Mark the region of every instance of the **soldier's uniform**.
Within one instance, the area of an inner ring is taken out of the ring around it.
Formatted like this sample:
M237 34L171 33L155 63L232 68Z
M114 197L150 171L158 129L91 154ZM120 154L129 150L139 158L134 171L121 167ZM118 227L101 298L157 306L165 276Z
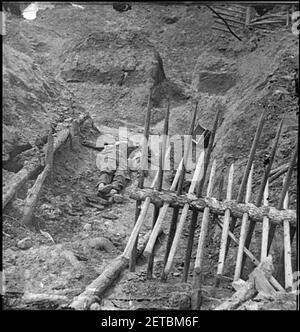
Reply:
M98 184L98 195L108 195L113 190L118 193L122 190L131 179L130 175L130 171L134 171L138 170L140 162L141 149L137 146L128 146L128 143L126 141L122 141L115 144L105 145L104 149L98 154L97 159L97 165L100 170L100 174Z

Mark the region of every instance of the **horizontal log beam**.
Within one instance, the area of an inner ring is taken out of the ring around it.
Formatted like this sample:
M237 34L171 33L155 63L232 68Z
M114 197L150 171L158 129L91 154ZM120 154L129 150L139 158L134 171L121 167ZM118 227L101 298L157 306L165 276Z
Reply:
M124 257L120 255L110 262L103 272L90 284L86 288L82 293L74 298L69 306L71 308L78 310L88 310L93 303L101 300L109 287L118 279L120 275L129 265L129 260ZM137 258L139 258L143 253L152 231L151 230L143 236L139 241L137 252ZM164 233L160 230L159 236Z
M195 209L199 211L203 211L205 207L209 207L212 214L224 215L226 209L230 209L232 217L241 218L244 213L248 213L250 220L254 220L256 222L262 222L264 217L268 217L270 222L278 225L282 224L284 220L288 221L292 226L296 227L297 219L295 210L277 210L276 208L268 206L257 207L253 204L249 203L248 204L238 203L235 201L219 201L215 198L209 197L202 197L198 198L193 195L182 195L178 196L173 192L164 190L161 192L146 188L142 189L135 188L130 192L130 197L136 200L145 200L148 196L153 204L157 206L162 206L165 201L172 207L182 207L186 204L190 204L190 209Z

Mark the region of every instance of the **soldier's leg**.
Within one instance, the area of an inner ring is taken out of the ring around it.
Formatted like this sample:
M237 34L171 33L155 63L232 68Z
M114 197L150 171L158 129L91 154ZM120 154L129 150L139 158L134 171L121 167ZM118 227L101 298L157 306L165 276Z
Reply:
M101 196L102 194L104 195L109 193L112 187L111 188L111 184L113 177L113 172L103 171L101 171L100 174L99 180L97 184L98 192Z
M112 189L113 189L118 193L119 193L124 189L126 185L130 180L130 176L128 171L126 170L117 170L115 174L114 175L112 182Z

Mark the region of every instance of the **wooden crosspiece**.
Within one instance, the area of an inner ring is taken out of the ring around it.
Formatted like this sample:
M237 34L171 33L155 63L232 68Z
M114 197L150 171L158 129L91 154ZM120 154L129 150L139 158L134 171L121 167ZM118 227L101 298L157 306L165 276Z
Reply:
M247 231L248 225L248 213L244 213L242 219L240 235L238 251L237 258L236 266L234 276L234 281L238 280L240 278L242 261L243 255L243 250ZM246 194L245 201L246 204L250 202L252 184L253 168L253 164L248 178Z
M202 212L205 207L209 206L212 214L221 215L225 214L226 209L230 209L232 217L241 218L246 211L249 215L249 219L262 223L264 215L268 217L271 224L282 225L283 220L287 220L293 228L297 226L297 217L296 210L279 210L274 207L270 206L266 208L264 207L257 207L253 204L238 203L234 200L226 201L228 200L220 201L213 197L200 197L198 198L194 195L189 195L185 194L178 197L174 191L164 190L161 193L148 188L143 189L136 189L130 193L130 197L136 200L145 200L150 197L151 201L154 205L162 206L166 203L173 207L178 207L183 208L185 204L189 204L191 210L195 209Z
M229 229L230 215L230 209L226 209L224 219L221 238L220 247L219 257L217 269L217 273L215 286L218 287L223 273L225 259L225 255L228 236ZM229 171L228 181L227 188L226 200L231 200L234 169L234 164L232 164Z

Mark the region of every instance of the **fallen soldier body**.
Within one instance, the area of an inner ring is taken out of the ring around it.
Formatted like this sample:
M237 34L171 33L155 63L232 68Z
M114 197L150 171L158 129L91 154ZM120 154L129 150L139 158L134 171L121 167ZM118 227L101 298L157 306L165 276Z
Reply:
M114 196L120 193L131 180L130 172L138 171L141 159L141 150L139 146L134 144L130 141L122 141L114 144L108 144L104 146L104 148L98 155L97 165L100 170L99 180L97 184L98 196L106 199Z

